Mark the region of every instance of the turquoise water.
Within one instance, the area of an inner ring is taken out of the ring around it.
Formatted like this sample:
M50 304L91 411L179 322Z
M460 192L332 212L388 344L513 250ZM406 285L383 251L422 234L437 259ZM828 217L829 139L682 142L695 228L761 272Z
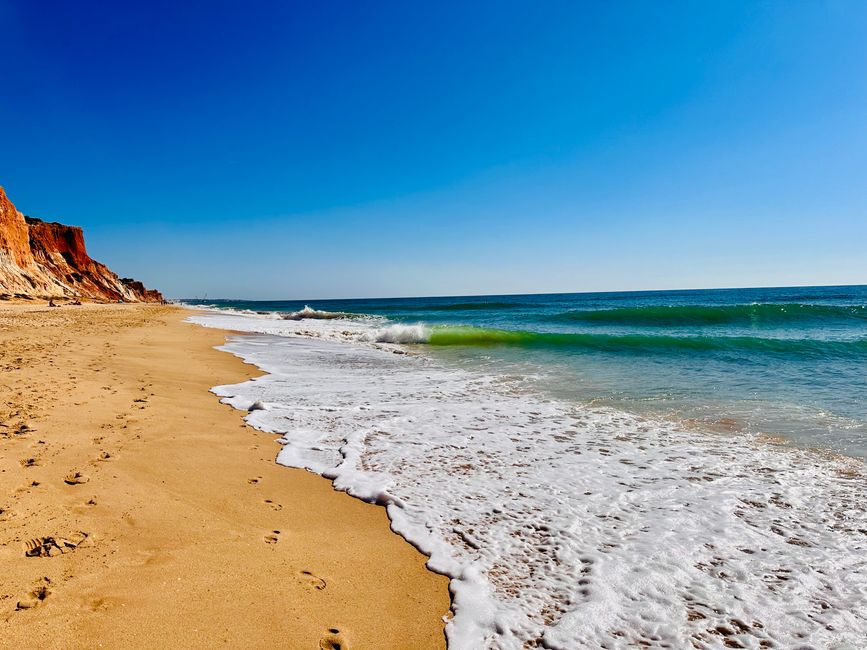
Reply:
M641 414L670 419L732 435L761 434L786 437L796 444L867 457L867 286L751 289L345 300L275 301L214 300L185 302L242 310L294 314L308 305L333 317L378 317L384 325L425 323L427 335L421 339L429 353L448 363L481 368L491 372L523 376L534 389L562 398L611 406Z

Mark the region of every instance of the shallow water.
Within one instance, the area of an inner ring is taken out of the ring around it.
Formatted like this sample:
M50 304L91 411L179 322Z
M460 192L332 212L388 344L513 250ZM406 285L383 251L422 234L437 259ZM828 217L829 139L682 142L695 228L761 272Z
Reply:
M537 389L558 398L585 404L606 405L630 412L700 425L707 428L785 436L805 447L817 446L852 455L867 456L867 286L650 292L322 301L310 301L313 311L303 312L306 302L212 301L219 308L266 313L273 316L344 316L358 327L379 326L383 341L426 344L426 353L469 369L484 367L489 373L529 375L537 379Z

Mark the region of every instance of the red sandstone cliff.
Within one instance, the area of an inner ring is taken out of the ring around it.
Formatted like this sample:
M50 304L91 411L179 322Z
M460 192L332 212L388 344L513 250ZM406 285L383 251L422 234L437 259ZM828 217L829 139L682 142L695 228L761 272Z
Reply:
M163 296L157 291L146 289L142 283L128 278L121 279L104 265L91 259L87 253L81 228L24 217L8 199L2 187L0 187L0 297L80 297L101 300L141 302L160 302Z

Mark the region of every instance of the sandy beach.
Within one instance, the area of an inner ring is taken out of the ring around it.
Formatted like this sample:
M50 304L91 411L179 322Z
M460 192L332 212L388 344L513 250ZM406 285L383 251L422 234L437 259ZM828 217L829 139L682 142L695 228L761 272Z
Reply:
M349 650L867 650L867 192L866 2L549 2L543 3L53 2L2 0L4 169L0 177L0 650L111 648Z
M220 403L209 388L255 376L256 369L215 348L228 334L182 322L188 312L174 307L119 305L45 306L11 305L0 308L0 627L0 646L22 648L147 647L444 648L443 618L449 611L448 580L425 569L425 557L390 530L385 510L334 491L327 479L275 465L276 437L245 426L240 412Z

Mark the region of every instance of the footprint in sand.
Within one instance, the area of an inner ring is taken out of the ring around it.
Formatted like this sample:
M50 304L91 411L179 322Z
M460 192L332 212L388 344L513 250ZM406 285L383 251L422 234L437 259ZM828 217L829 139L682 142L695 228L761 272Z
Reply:
M14 435L23 435L34 432L34 429L29 424L25 422L21 422L18 426L14 431Z
M106 461L112 458L111 454L105 451L101 451L97 459L97 460L102 461Z
M337 628L331 628L327 630L327 634L319 641L319 648L322 650L348 650L349 646L343 636Z
M24 542L24 553L26 557L52 557L72 551L89 539L89 534L81 531L66 537L57 537L49 536L33 538Z
M257 484L259 483L262 478L261 475L260 477L250 478L247 482L252 485Z
M279 540L279 531L275 530L270 534L265 535L264 538L265 542L269 544L276 544Z
M34 480L23 486L17 488L16 493L27 492L32 488L38 487L41 482Z
M33 467L39 465L39 459L30 457L32 458L26 458L21 460L20 463L22 467L27 468Z
M269 505L269 507L276 511L282 510L282 505L274 502L273 501L269 499L265 499L264 502L265 503Z
M80 505L71 506L70 511L76 514L84 514L90 509L97 505L95 497L89 499Z
M51 593L48 587L51 582L48 577L44 577L36 583L34 590L29 593L24 599L17 601L16 610L30 609L39 606Z
M318 590L323 590L326 588L327 584L325 580L315 575L308 571L304 570L299 572L297 580L300 584Z
M71 472L65 476L63 480L65 484L72 485L77 485L85 483L89 481L89 477L86 476L80 472L76 471L75 472Z
M104 597L95 597L85 601L87 607L90 611L95 612L107 611L115 605L115 602L111 599Z

